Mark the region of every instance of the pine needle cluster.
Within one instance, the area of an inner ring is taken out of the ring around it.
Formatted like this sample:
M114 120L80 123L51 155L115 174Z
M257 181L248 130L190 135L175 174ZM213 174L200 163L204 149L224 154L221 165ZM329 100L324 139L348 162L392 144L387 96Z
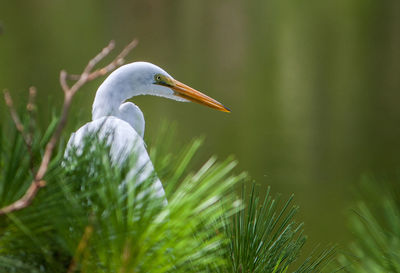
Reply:
M378 183L375 179L365 178L362 183L359 192L360 194L358 202L350 217L350 229L355 237L355 241L350 246L349 252L341 255L338 259L345 272L366 273L391 272L393 273L400 272L400 193L398 190L398 180L392 185L382 182Z
M305 243L307 238L304 234L303 223L296 223L294 217L298 210L298 206L292 205L293 195L280 206L279 197L273 198L271 195L269 186L265 198L262 200L256 192L256 186L253 184L249 198L247 198L245 189L242 190L242 200L248 199L246 208L237 212L232 218L232 222L228 225L226 230L230 244L230 251L231 259L230 268L227 272L269 272L278 273L288 272L290 265L298 259L301 250ZM319 272L327 263L334 252L334 248L328 248L319 253L314 253L306 258L294 272Z
M176 156L166 153L162 148L152 149L151 154L166 190L167 204L164 198L156 198L148 192L155 174L146 181L138 185L129 173L130 166L134 165L136 158L135 153L119 167L111 164L108 147L96 138L88 137L81 156L74 153L68 154L68 160L64 160L64 147L61 143L56 149L45 178L46 184L29 206L21 210L1 216L0 221L0 272L9 272L290 272L319 272L332 254L331 250L307 258L299 268L288 268L297 260L306 238L303 234L302 224L296 224L293 218L298 208L291 205L291 198L281 206L269 193L262 203L253 187L249 200L244 190L242 198L238 198L233 189L246 178L246 174L234 174L235 161L231 158L219 162L213 157L195 172L188 172L189 164L201 144L201 140L195 140ZM57 123L55 117L46 131L42 132L34 127L32 146L28 152L23 139L16 130L0 130L0 205L4 206L20 198L31 183L34 169L39 162L45 146ZM163 137L164 145L169 137Z

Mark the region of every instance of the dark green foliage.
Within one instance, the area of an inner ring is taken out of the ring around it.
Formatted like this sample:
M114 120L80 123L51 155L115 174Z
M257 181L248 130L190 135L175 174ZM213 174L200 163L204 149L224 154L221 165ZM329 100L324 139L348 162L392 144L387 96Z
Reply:
M242 195L243 200L248 199L246 208L233 215L231 222L226 224L226 232L229 239L229 255L230 265L224 272L288 272L290 266L298 258L301 249L306 241L306 237L303 233L303 224L297 224L294 220L298 207L291 204L293 197L292 195L283 205L279 203L279 198L275 199L271 196L269 187L263 201L260 200L258 188L253 184L250 197L246 199L246 192L243 186ZM320 254L315 257L310 256L306 258L304 263L294 272L319 272L333 254L333 249L329 249Z
M279 264L277 272L285 271L288 265L295 260L299 249L302 247L306 239L302 234L301 225L297 225L293 221L293 217L296 212L297 208L295 207L288 208L292 198L289 199L279 211L278 202L271 197L268 189L267 196L261 205L259 198L255 193L255 187L253 186L247 208L234 216L233 231L230 235L232 239L231 244L234 260L234 272L266 272L273 271L275 267ZM245 192L243 189L243 196Z
M361 185L359 201L356 208L350 216L350 228L355 237L355 241L351 245L349 250L346 254L339 257L339 261L346 272L393 272L391 273L400 272L400 193L396 190L398 187L392 186L366 178ZM400 181L394 181L397 185Z
M217 220L232 209L233 199L228 190L244 176L236 176L228 175L236 164L230 160L219 163L210 161L195 174L183 179L180 184L170 185L169 203L165 206L163 201L147 194L151 179L138 186L128 174L129 167L135 162L135 154L121 167L111 166L107 147L93 139L88 139L82 156L70 155L72 158L67 162L61 163L62 156L56 156L46 177L47 185L39 194L32 205L21 211L2 217L1 222L2 226L0 242L1 248L0 268L7 271L26 272L28 267L30 271L57 272L65 271L74 264L84 272L158 272L181 271L201 272L206 269L218 266L224 262L221 244L224 240L223 236L215 232L218 227ZM12 162L20 162L8 168L13 172L26 174L15 185L13 176L2 175L3 188L9 202L20 197L24 191L17 191L20 187L27 188L31 180L27 153L22 152L24 145L18 135L15 141L21 147L2 151L4 162L13 156ZM189 151L195 150L199 146L195 143ZM188 161L194 153L187 153Z
M209 272L288 272L290 266L298 257L305 240L301 225L295 224L293 217L297 210L291 203L291 198L281 206L278 201L272 198L268 190L265 200L261 203L253 187L249 201L243 204L237 199L232 191L237 183L245 178L245 174L233 175L232 171L236 164L231 158L218 163L215 158L211 158L196 172L187 171L194 155L201 144L201 140L196 140L178 153L169 154L165 149L169 142L167 137L162 137L162 148L152 149L151 154L160 176L164 182L168 203L149 194L149 186L152 182L152 178L137 186L135 178L129 175L130 166L135 165L135 153L121 167L110 164L109 149L94 137L88 137L82 155L76 155L72 150L67 161L63 161L64 147L58 147L52 160L45 178L47 186L41 190L31 205L24 209L0 218L0 272ZM20 135L13 131L9 132L1 131L0 148L0 204L5 205L21 197L32 181L31 167L37 168L45 145L56 123L55 118L46 132L35 131L31 157ZM317 272L330 255L329 251L314 258L310 256L296 272ZM242 200L247 198L243 190Z

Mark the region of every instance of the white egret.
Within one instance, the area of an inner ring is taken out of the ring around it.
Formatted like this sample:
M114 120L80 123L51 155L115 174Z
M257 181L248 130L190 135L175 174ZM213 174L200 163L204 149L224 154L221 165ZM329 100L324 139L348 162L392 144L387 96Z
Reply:
M67 146L66 154L72 147L76 147L78 151L82 149L84 138L89 134L97 134L100 140L105 140L110 147L111 159L114 164L119 164L126 159L129 154L133 152L137 155L137 164L131 168L132 175L138 175L136 182L140 183L148 178L154 171L154 169L147 152L143 138L145 123L143 115L139 108L135 104L125 101L135 96L142 95L150 95L159 96L178 101L186 102L190 101L202 104L224 112L230 112L230 110L217 101L186 85L176 80L166 72L157 66L146 62L135 62L120 67L109 75L97 90L92 110L92 121L82 126L79 130L72 134ZM164 192L160 179L156 179L153 184L154 191L159 196L163 196Z

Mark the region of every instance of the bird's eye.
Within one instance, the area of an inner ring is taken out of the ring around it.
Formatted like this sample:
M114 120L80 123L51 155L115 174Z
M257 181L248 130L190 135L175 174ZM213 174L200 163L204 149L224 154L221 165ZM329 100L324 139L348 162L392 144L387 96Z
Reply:
M161 74L157 74L154 76L154 80L155 82L153 83L160 85L167 86L171 85L169 83L169 81L168 77L165 76Z

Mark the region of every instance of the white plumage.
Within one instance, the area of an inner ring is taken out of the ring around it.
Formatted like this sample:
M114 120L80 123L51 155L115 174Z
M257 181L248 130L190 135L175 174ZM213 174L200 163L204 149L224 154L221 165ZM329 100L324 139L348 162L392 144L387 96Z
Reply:
M193 101L226 112L230 111L221 104L213 99L185 85L174 79L166 72L157 66L146 62L136 62L122 66L109 75L97 90L92 110L92 121L84 125L77 131L71 135L67 145L66 155L72 147L75 147L78 153L82 153L83 144L86 136L90 134L96 134L100 140L105 140L110 147L111 159L113 164L121 164L133 151L137 157L136 164L130 169L130 175L137 175L136 179L137 183L140 183L148 178L155 171L147 152L143 139L145 123L143 115L139 108L131 102L124 102L134 96L143 95L152 95L164 97L179 101ZM164 191L160 179L155 179L153 186L155 192L157 196L164 196Z

